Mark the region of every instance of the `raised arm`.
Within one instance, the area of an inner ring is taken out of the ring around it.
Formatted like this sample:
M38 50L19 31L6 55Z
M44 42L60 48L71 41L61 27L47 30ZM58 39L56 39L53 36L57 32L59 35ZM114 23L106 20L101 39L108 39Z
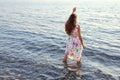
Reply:
M84 49L85 49L85 47L82 36L81 35L81 30L79 25L78 30L78 36L81 43Z
M74 7L72 13L73 15L76 11L76 7Z

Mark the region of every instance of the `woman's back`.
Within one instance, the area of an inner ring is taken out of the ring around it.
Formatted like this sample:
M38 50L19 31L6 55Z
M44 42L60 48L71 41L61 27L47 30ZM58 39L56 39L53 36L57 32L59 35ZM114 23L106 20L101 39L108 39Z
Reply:
M72 38L77 38L78 36L78 27L80 26L76 25L75 29L73 31L70 36Z

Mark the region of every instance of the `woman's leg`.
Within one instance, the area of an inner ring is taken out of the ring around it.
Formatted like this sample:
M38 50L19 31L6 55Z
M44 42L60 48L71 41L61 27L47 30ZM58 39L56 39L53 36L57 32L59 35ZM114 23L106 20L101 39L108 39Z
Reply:
M78 66L81 62L81 56L77 61Z
M65 54L63 61L63 62L67 62L67 60L68 56L66 55Z

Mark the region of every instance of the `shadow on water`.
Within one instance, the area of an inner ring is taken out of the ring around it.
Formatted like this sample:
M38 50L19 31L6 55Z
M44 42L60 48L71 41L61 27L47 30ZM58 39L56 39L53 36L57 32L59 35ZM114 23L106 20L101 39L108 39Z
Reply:
M64 74L62 78L60 79L63 80L77 80L75 79L80 80L81 80L80 74L81 66L82 66L80 62L80 64L75 64L69 63L68 65L67 61L65 64L64 62L64 71L63 69Z

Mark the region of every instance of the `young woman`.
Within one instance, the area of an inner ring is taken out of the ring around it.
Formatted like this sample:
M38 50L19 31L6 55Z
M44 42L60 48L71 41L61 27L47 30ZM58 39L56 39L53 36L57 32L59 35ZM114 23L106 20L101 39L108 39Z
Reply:
M77 63L80 63L81 59L81 54L84 47L85 49L85 47L81 34L80 26L77 24L77 15L75 14L76 8L73 8L73 12L72 13L65 24L65 30L69 37L69 38L66 45L66 51L65 52L66 54L63 60L63 62L67 62L68 57L69 58L77 61Z

